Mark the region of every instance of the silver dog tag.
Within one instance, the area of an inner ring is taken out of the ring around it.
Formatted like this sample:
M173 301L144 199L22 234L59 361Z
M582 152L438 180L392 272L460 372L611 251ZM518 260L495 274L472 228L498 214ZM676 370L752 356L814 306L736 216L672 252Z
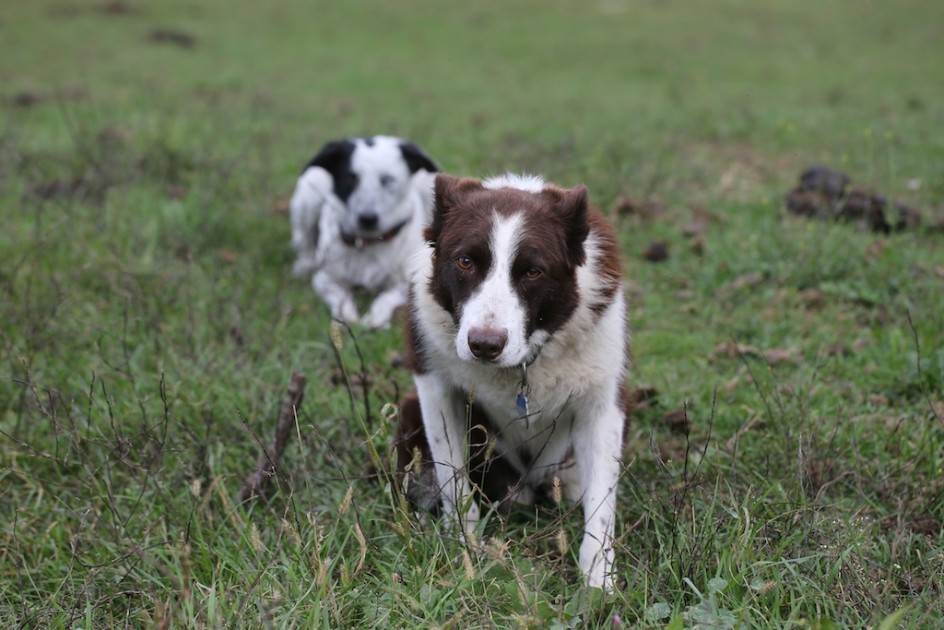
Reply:
M531 389L527 377L527 363L521 363L521 379L518 385L518 389L516 399L516 406L518 414L518 419L524 419L527 428L529 426L530 418L529 405L529 397Z

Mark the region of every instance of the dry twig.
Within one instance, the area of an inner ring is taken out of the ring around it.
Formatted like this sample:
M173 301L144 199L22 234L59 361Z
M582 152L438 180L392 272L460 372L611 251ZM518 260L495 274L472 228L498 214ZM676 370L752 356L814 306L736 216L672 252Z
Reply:
M289 437L295 424L297 410L302 403L306 381L304 375L298 372L294 372L282 402L274 441L270 444L260 456L256 470L247 477L239 496L240 503L256 498L266 498L271 487L272 480L276 473L276 468L285 449Z

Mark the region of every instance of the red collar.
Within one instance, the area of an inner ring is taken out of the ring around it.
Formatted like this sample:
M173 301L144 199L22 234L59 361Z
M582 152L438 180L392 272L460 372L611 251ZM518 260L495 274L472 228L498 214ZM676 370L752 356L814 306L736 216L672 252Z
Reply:
M395 226L389 230L376 236L371 236L365 237L348 234L342 231L340 235L342 241L346 246L361 249L366 246L389 242L398 235L398 234L409 221L409 219Z

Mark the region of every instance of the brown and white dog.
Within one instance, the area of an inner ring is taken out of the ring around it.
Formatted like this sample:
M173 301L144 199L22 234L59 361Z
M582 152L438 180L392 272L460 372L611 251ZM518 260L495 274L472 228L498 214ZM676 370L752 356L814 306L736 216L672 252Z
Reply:
M440 175L436 177L433 219L425 233L427 247L418 254L411 282L409 338L417 397L403 402L397 440L401 486L414 504L442 511L446 520L459 520L470 533L480 519L480 507L470 498L473 488L486 499L529 502L558 477L564 498L582 503L585 522L578 562L591 586L612 590L617 483L620 474L625 415L625 380L628 368L628 334L618 246L612 227L589 202L586 187L563 189L534 176L505 175L483 181Z

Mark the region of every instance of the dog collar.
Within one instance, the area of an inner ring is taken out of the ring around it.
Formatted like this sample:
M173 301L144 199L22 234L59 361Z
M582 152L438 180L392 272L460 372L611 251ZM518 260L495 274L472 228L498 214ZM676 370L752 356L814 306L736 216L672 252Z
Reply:
M388 242L397 236L402 229L409 221L409 218L385 232L376 236L365 237L348 234L342 231L340 234L342 242L347 246L361 249L366 246Z
M518 419L524 419L526 428L528 428L530 423L529 397L531 392L531 387L528 381L527 368L535 362L540 352L540 348L531 360L522 362L519 366L521 377L517 387L516 406L518 413Z

